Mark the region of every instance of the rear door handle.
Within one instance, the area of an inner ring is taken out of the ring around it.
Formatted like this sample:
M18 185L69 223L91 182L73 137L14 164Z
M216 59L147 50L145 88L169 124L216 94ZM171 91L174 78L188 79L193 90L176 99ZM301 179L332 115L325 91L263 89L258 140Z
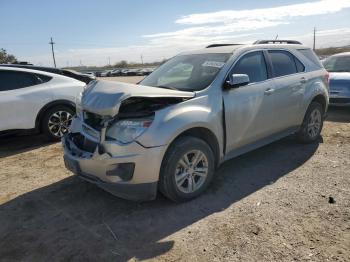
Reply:
M264 94L266 95L270 95L276 90L272 88L269 88L265 90Z
M308 80L304 77L301 77L300 79L300 83L305 84L307 81Z

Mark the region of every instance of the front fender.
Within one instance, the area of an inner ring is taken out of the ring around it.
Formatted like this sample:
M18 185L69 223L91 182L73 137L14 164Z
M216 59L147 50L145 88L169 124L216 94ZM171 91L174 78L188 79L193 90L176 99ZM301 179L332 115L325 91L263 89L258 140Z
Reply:
M220 151L222 151L223 139L222 106L222 102L220 98L212 99L209 101L208 96L200 96L166 108L156 112L154 121L150 127L142 136L137 139L139 143L146 147L151 147L168 145L183 132L192 128L205 128L211 131L216 137L219 143Z

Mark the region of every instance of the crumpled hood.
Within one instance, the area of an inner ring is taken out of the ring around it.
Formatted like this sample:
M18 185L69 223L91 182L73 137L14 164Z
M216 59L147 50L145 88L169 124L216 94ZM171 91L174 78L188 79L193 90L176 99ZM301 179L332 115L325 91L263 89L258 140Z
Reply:
M113 117L118 114L121 103L125 100L132 97L158 98L157 97L191 98L195 96L195 92L173 90L132 84L119 82L97 80L91 82L84 91L81 100L81 105L84 110L103 116L109 116Z

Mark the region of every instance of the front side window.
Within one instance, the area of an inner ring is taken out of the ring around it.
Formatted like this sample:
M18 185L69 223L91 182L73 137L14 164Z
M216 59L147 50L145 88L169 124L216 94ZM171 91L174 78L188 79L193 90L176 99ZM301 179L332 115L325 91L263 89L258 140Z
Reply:
M10 71L4 70L0 70L0 80L1 78L0 85L0 91L6 91L13 90L30 86L38 84L37 83L37 78L33 75L29 73L23 72Z
M204 89L209 86L228 59L233 54L225 53L208 53L206 54L202 54L180 55L173 58L168 61L157 69L143 80L139 84L143 85L164 88L188 91L196 91Z
M234 67L232 73L233 74L247 74L249 77L250 83L258 82L266 80L268 78L266 65L264 57L263 52L259 51L255 52L252 52L245 55L240 59Z
M290 52L279 50L270 50L269 53L271 60L274 72L274 76L277 77L293 74L297 73L296 62L295 64L294 56L289 53Z
M330 72L350 72L350 56L333 56L335 57L331 57L325 60L324 65L325 69Z

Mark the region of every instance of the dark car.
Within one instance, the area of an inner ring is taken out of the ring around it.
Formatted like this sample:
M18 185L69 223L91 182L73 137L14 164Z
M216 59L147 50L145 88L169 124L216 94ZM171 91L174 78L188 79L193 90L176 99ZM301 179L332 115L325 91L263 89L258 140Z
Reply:
M12 67L28 69L36 70L46 72L53 73L69 77L83 82L87 84L93 80L94 80L94 78L88 75L84 74L71 70L55 68L47 67L35 66L31 65L15 64L0 64L0 66Z
M121 69L115 69L110 72L110 76L121 76Z

